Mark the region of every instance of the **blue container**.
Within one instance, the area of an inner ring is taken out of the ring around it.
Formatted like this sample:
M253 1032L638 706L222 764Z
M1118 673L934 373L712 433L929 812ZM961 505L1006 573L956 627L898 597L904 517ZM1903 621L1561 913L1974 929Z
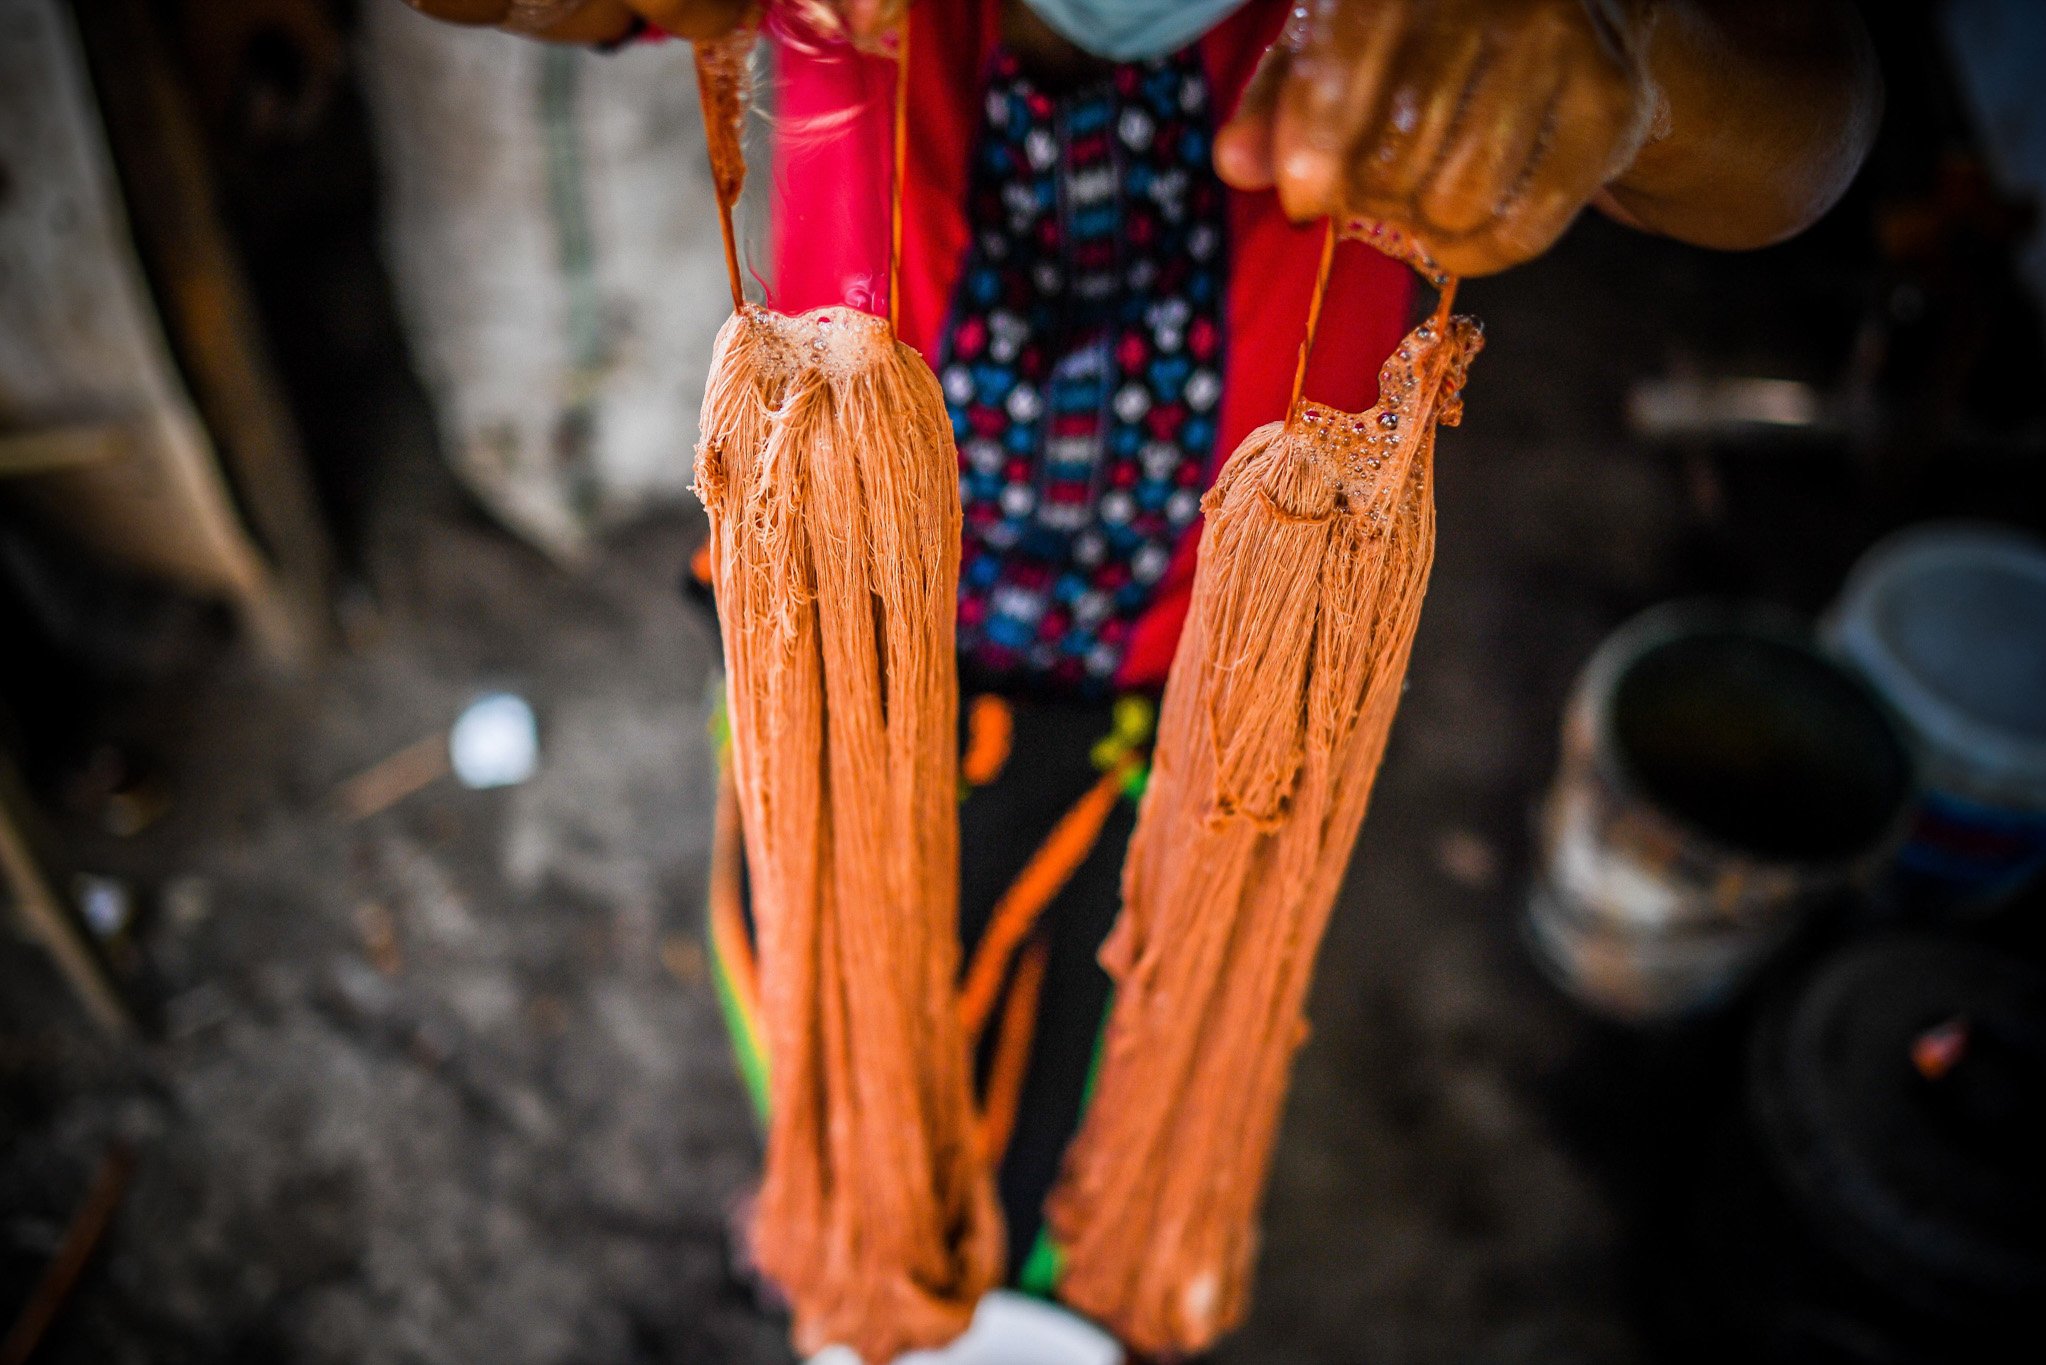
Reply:
M1825 626L1826 641L1893 707L1918 755L1922 790L1911 828L1898 858L1899 889L1908 902L1962 913L1986 911L2005 903L2046 873L2046 543L2014 531L1984 524L1948 523L1913 528L1882 541L1855 566Z

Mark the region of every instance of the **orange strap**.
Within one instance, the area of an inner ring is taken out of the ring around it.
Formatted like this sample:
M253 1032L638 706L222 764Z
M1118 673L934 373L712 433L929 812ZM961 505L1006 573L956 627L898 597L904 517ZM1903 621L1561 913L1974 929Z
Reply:
M1029 936L1042 913L1092 851L1128 779L1141 762L1135 754L1127 754L1105 773L1054 826L995 906L987 928L976 945L959 994L959 1011L970 1046L976 1045L991 1014L1003 979L1016 950Z
M961 757L961 776L970 787L984 786L997 779L1012 754L1014 724L1013 713L1005 700L993 694L982 694L975 697L968 709L967 742Z
M1041 937L1021 954L998 1026L994 1051L979 1120L978 1137L983 1160L991 1167L999 1164L1006 1152L1020 1106L1020 1098L1028 1072L1049 952L1047 943Z

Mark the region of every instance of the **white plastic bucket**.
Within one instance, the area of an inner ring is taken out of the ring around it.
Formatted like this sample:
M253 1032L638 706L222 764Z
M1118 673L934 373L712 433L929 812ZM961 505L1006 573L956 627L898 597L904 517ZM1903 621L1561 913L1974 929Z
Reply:
M982 1297L968 1331L951 1345L937 1350L914 1352L898 1358L892 1365L1122 1365L1125 1353L1106 1333L1058 1306L1006 1290L995 1290ZM832 1347L810 1358L806 1365L861 1365L859 1358L845 1347Z
M1883 540L1854 567L1824 627L1825 640L1893 707L1918 755L1922 789L1912 826L1898 857L1899 889L1909 901L1940 908L1981 911L2007 901L2046 871L2046 542L2009 529L1976 523L1941 523L1910 529Z

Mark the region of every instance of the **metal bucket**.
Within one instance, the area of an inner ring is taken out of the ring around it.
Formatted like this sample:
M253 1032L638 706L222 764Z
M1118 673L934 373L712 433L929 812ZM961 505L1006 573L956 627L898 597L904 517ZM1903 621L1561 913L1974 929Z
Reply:
M1650 610L1608 638L1582 671L1566 713L1561 761L1539 819L1539 863L1528 904L1527 933L1538 960L1567 991L1601 1013L1636 1022L1669 1018L1708 1007L1731 993L1817 906L1872 877L1899 839L1912 790L1911 760L1887 712L1857 677L1820 654L1799 626L1774 615L1707 604L1681 603Z

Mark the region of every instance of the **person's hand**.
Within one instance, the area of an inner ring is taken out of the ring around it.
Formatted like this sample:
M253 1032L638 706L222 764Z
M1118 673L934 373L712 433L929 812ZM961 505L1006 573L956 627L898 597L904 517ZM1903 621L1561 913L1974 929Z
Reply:
M1275 187L1287 215L1302 221L1329 215L1381 220L1408 231L1449 272L1477 276L1517 264L1546 251L1584 206L1631 165L1656 122L1660 101L1648 64L1651 0L1305 0L1248 87L1237 114L1218 136L1214 155L1220 177L1241 189Z
M629 35L641 20L668 33L691 40L720 37L738 24L748 11L752 0L406 0L413 8L432 17L459 24L495 26L550 41L569 43L608 43Z

